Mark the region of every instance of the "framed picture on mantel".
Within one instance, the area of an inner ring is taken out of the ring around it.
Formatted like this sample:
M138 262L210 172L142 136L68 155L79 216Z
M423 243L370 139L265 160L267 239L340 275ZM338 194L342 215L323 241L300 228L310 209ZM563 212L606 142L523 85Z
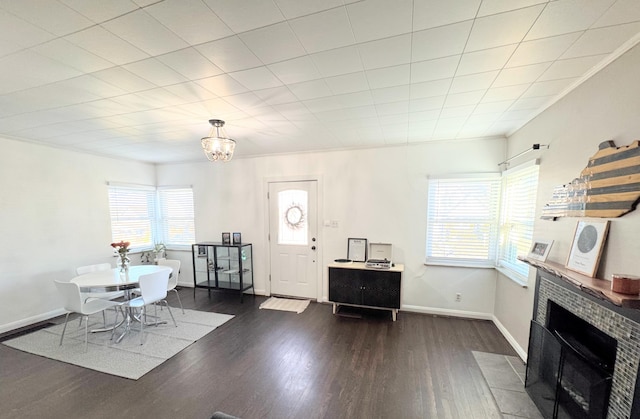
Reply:
M571 248L566 264L566 268L593 278L595 276L609 228L609 220L602 220L592 221L586 220L584 221L578 221L575 231Z

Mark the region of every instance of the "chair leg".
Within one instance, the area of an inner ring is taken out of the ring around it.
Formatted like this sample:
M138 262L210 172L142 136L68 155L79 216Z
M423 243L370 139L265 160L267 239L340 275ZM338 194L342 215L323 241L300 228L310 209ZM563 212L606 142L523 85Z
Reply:
M175 327L178 327L174 317L168 304L166 300L162 300L162 301L166 306L172 319L174 323Z
M105 311L103 311L102 314L103 318L103 322L105 328L106 326L106 318Z
M171 290L175 292L179 302L179 304L183 314L185 314L183 306L181 302L181 300L178 292L175 288Z
M110 340L113 340L114 335L117 323L118 317L118 309L122 307L114 307L115 315L115 317L113 326ZM124 312L123 315L124 317Z
M144 306L141 308L141 312L140 314L141 318L140 325L140 337L141 335L140 341L140 345L143 345L143 337L144 332L143 331L144 323L146 320L146 310Z
M87 351L88 347L88 330L89 318L90 317L86 316L85 327L85 352Z
M64 336L66 329L68 320L70 313L67 313L65 318L65 322L61 336L59 346L61 346L63 341Z

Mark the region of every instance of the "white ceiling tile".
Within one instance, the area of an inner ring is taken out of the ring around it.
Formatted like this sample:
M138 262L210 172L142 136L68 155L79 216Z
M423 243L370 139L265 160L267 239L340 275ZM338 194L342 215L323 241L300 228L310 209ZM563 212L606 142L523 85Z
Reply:
M482 0L458 0L454 2L448 2L445 8L440 0L414 0L414 10L413 31L442 26L475 18Z
M565 79L546 81L533 83L529 89L522 95L523 98L540 97L545 97L554 96L562 92L578 79L576 78L574 79Z
M514 10L524 8L535 5L547 3L550 0L483 0L480 9L478 13L478 17L496 14Z
M308 110L306 106L305 106L299 102L293 103L287 103L277 104L273 107L281 114L286 117L289 121L296 122L317 121L316 117Z
M439 116L441 118L457 118L462 117L466 118L471 115L471 114L475 108L475 105L464 105L466 106L444 107Z
M199 79L218 75L224 73L221 69L212 63L202 55L195 48L188 48L158 56L157 59L180 74L189 79Z
M376 112L378 116L381 124L404 123L405 125L408 123L409 101L404 101L375 104Z
M440 110L443 106L447 97L443 95L444 96L438 96L416 99L412 99L410 102L410 112L418 112L425 111Z
M106 22L102 24L104 28L150 55L157 55L173 51L187 47L187 43L163 25L143 11L139 10Z
M306 100L329 96L331 95L331 91L327 83L323 80L314 80L310 81L292 84L288 86L294 95L300 100Z
M592 27L594 28L598 27L609 26L638 21L640 20L640 3L636 0L617 0L595 23Z
M93 76L127 92L135 92L150 89L156 87L156 85L132 73L121 67L113 67L111 68L92 73Z
M582 32L576 32L568 34L555 36L546 38L523 42L518 46L515 52L507 64L507 67L514 67L545 62L554 61L564 53L580 36Z
M187 81L186 78L157 59L153 58L143 60L122 66L123 68L158 86L164 86L172 84L181 83Z
M62 81L57 83L60 87L64 88L64 87L76 89L81 89L101 98L108 98L128 93L127 91L104 81L92 75L85 75Z
M268 67L284 84L289 84L312 80L321 78L321 75L313 61L309 56L302 57L269 65Z
M263 89L254 91L255 94L268 104L273 105L288 104L293 102L297 102L298 100L289 89L285 86L275 87L276 88Z
M83 73L75 69L30 50L25 50L0 58L0 68L2 68L2 78L0 78L0 94L29 88L44 84L62 80L78 76Z
M233 35L234 33L215 13L200 0L166 0L155 3L144 10L184 40L193 45L199 44Z
M99 7L95 7L96 3L83 0L58 0L95 22L100 23L117 17L133 11L139 7L129 0L111 0L99 3Z
M506 111L513 102L512 100L505 100L507 101L502 101L478 104L478 105L474 111L474 115L480 115L485 113L490 114Z
M411 90L410 89L410 85L401 85L392 87L376 89L371 90L372 98L373 96L374 103L379 104L392 102L407 101L410 99Z
M459 23L445 26L416 32L413 33L412 44L412 53L411 57L413 61L421 61L461 54L465 48L473 23L471 20Z
M330 9L343 5L343 0L275 0L276 4L287 19L291 19L302 16L311 14Z
M484 94L486 90L477 90L479 91L474 91L447 95L444 105L446 107L452 107L468 105L475 105L480 101Z
M231 28L235 33L239 33L266 26L286 20L273 0L204 0L211 10L219 16L227 26Z
M412 83L410 86L410 95L411 99L415 99L427 97L446 95L449 90L452 80L452 78L443 79L418 83Z
M32 24L58 36L63 36L86 28L94 24L93 22L71 8L57 1L24 0L18 1L1 0L0 7Z
M196 83L220 97L228 96L246 92L248 90L233 78L226 74L216 76L198 80L197 79Z
M603 14L616 0L600 0L596 1L588 0L561 0L549 2L540 16L527 35L525 40L529 40L536 39L585 30L595 23Z
M514 44L472 52L464 53L461 58L460 63L456 72L456 75L464 75L502 69L513 53L517 46L517 44Z
M561 58L572 58L591 55L608 54L614 51L629 39L640 33L640 22L635 22L618 26L592 29L587 31L563 54Z
M373 99L371 94L369 90L365 91L362 91L343 94L339 94L335 96L338 102L342 107L347 108L363 107L365 106L372 107L373 103Z
M474 74L463 76L458 76L454 78L450 88L449 93L459 93L477 90L481 90L489 88L495 79L499 72L498 70L487 72Z
M554 62L540 77L537 81L543 81L578 77L586 73L591 68L606 58L607 54L604 55L592 56L559 60Z
M550 101L553 96L540 96L536 97L522 97L517 100L510 106L509 110L524 110L522 109L530 110L534 110L538 109Z
M307 100L303 101L304 106L311 112L315 114L343 108L343 107L335 96L328 96L324 97L320 97Z
M514 85L502 87L498 87L490 88L485 94L481 102L493 102L510 100L514 100L519 98L530 86L530 84L522 84L518 85Z
M520 9L495 15L488 16L476 19L468 42L466 47L466 51L473 51L517 43L523 40L529 29L534 23L544 8L544 5L536 5L524 9Z
M269 64L305 55L305 51L298 39L287 22L277 24L243 33L238 36L264 64Z
M288 21L289 23L304 47L308 53L313 53L346 46L353 44L355 41L352 29L345 8L337 8Z
M29 23L1 9L0 10L0 28L3 28L0 32L0 40L5 41L10 41L22 47L30 47L54 39L56 36L35 25Z
M195 46L197 50L217 66L226 72L238 71L255 67L262 65L262 63L246 46L237 36L226 38Z
M248 109L267 106L259 97L251 92L247 92L236 95L228 96L224 98L224 100L239 109L247 110Z
M368 70L365 72L369 83L370 88L375 89L400 85L409 84L410 80L410 65L401 65L392 67Z
M411 63L411 47L412 43L411 34L407 34L398 36L360 44L357 46L358 50L355 56L356 59L359 54L365 69L372 69L398 65Z
M229 75L244 86L249 90L254 90L270 88L281 86L283 84L266 66L256 67L256 68L229 73Z
M311 54L310 56L323 76L327 77L351 73L363 70L363 66L359 56L358 49L354 46L348 46L350 47L339 48L327 51Z
M61 38L59 38L39 45L32 48L33 51L81 71L89 73L111 67L114 64L106 60Z
M332 92L336 95L361 91L368 90L369 86L367 78L363 72L358 72L349 74L331 77L325 79Z
M166 90L181 98L186 102L194 102L211 99L218 96L194 82L187 82L185 83L181 83L168 86L165 87Z
M369 0L348 5L347 10L355 38L357 42L365 42L412 32L412 14L413 0L396 0L392 2L385 0Z
M411 82L416 83L452 77L454 74L460 59L460 56L454 56L432 60L412 63L411 68Z
M95 26L85 30L66 36L66 40L115 64L119 65L143 59L149 57L149 55L136 47L111 33L100 26Z
M518 67L508 68L503 69L498 76L493 85L493 87L503 87L505 86L521 84L533 82L550 66L550 63L539 63L541 64L536 64Z

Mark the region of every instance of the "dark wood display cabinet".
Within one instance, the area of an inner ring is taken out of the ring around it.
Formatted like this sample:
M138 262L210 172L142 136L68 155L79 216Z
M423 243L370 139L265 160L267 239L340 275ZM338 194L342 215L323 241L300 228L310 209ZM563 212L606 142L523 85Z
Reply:
M200 242L192 245L193 270L194 274L194 297L196 288L206 288L211 296L211 290L234 291L239 293L242 303L245 290L254 289L253 272L252 247L251 243L235 244L225 244L213 242Z
M390 310L392 314L393 321L396 321L397 313L400 308L401 298L401 281L403 266L397 264L389 269L379 269L367 268L364 263L353 262L351 263L336 263L328 265L329 273L329 300L333 305L333 313L335 314L340 305Z

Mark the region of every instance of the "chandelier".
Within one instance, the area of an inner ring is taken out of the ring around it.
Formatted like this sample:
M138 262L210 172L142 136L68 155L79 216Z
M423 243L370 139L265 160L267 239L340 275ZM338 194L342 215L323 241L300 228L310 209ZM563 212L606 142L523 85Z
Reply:
M221 161L226 162L232 159L236 143L233 139L227 138L223 134L221 137L220 132L225 123L223 120L216 119L212 119L208 121L212 126L209 136L201 139L202 148L209 161Z

